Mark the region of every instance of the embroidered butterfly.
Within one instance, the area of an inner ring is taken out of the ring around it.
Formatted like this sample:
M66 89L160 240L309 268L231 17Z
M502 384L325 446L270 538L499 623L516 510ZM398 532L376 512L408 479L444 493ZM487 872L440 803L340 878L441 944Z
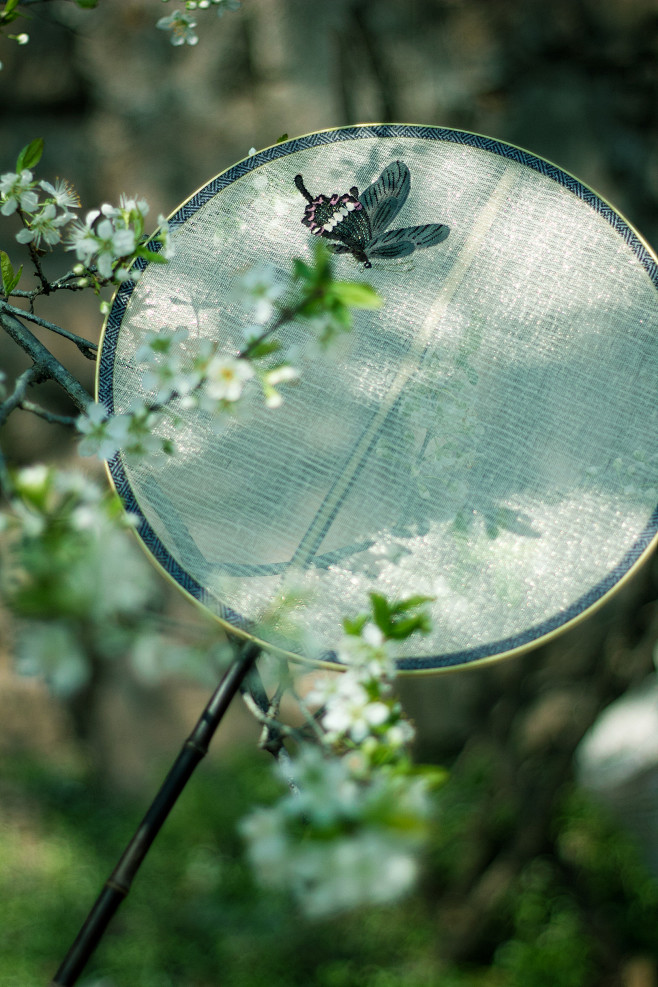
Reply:
M295 184L308 203L301 221L313 234L330 240L328 247L333 253L350 253L367 268L372 267L371 258L395 258L407 256L416 249L433 246L448 238L449 226L435 223L389 230L387 228L405 204L410 190L410 171L402 161L394 161L386 167L378 179L359 195L357 186L353 186L348 193L312 196L305 187L301 173L294 177Z

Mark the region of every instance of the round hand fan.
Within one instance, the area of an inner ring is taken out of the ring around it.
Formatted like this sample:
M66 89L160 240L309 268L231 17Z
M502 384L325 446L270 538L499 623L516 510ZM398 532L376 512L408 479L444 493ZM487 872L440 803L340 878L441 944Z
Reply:
M246 271L265 262L283 285L295 258L310 259L318 239L332 251L336 278L367 281L384 299L380 310L357 312L352 332L323 354L308 325L296 321L280 331L281 347L301 373L278 409L267 408L257 385L245 389L241 413L226 419L221 430L203 410L181 410L176 455L131 462L118 453L108 468L126 507L139 516L139 535L152 556L180 586L239 634L261 640L261 614L292 585L301 591L295 617L308 634L304 644L273 635L267 643L298 658L334 663L343 617L365 610L369 591L397 598L419 593L432 596L433 632L400 644L398 659L402 671L430 671L515 653L554 633L601 601L647 552L656 535L658 491L658 271L653 254L624 219L595 193L558 167L516 147L469 133L409 125L367 125L311 134L261 151L224 172L187 201L170 220L175 255L166 265L146 264L138 280L121 287L108 318L99 359L98 398L112 413L124 412L137 396L149 401L138 353L148 332L185 328L188 353L208 339L228 355L243 349L248 314L237 290Z

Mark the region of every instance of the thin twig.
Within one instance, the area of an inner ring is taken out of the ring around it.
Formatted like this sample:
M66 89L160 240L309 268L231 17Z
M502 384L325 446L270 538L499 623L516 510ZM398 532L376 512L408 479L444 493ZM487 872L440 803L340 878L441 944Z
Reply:
M75 343L78 348L88 359L95 360L97 349L97 345L84 338L77 335L55 324L41 318L32 313L21 308L10 305L8 302L0 302L0 306L6 311L13 315L27 320L42 328L47 329L60 335Z
M249 691L243 691L242 697L245 704L253 716L265 729L258 744L259 748L267 750L271 753L275 753L273 746L283 745L283 736L297 738L301 735L299 730L275 719L271 713L263 711Z
M264 726L258 746L272 754L280 762L282 750L288 756L284 746L284 737L291 737L299 742L302 738L301 731L283 724L276 718L282 697L286 687L285 683L289 677L288 667L284 666L282 680L271 700L268 696L257 668L253 667L249 675L241 688L243 700L254 717Z
M324 706L314 712L310 710L303 698L299 695L295 689L291 687L291 692L301 711L306 718L307 722L314 732L316 739L323 743L325 742L325 735L319 724L319 722L326 711L326 707Z
M247 346L238 353L238 358L245 359L249 357L252 351L285 324L294 320L307 305L309 301L322 297L323 290L316 288L306 297L295 305L281 308L277 317L273 323L258 336L251 340Z
M9 416L16 408L21 406L28 387L33 383L38 382L41 378L42 372L39 365L35 364L23 372L17 379L15 383L14 390L0 405L0 426L3 425Z
M44 294L49 294L51 290L51 286L42 269L39 251L35 246L33 241L29 241L27 245L34 268ZM30 229L23 211L19 205L16 211L25 229Z
M10 474L7 466L5 456L0 448L0 490L7 498L10 494L13 486Z
M60 415L49 411L29 400L24 400L19 403L19 407L23 410L33 413L44 420L51 424L56 424L69 427L75 426L76 418L71 416Z
M85 290L88 285L84 279L73 271L69 271L64 275L49 284L50 291L66 290L79 291ZM30 290L20 289L16 288L12 290L9 297L20 297L29 299L32 304L34 299L44 293L44 289L40 286Z
M271 335L288 322L293 320L302 308L302 304L289 308L282 308L273 324L265 330L258 336L251 340L247 346L237 354L239 359L247 359L256 348Z

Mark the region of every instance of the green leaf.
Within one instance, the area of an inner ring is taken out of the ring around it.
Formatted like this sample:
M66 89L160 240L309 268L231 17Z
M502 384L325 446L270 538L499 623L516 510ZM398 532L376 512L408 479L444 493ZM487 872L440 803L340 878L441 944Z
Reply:
M293 260L293 275L296 280L311 280L313 277L313 270L304 262L301 259L297 258Z
M43 138L36 138L23 148L19 154L17 161L16 168L17 174L24 169L32 169L37 165L41 158L44 147L44 142Z
M276 142L276 144L279 144L284 142L288 140L288 135L289 134L285 133L279 137Z
M383 595L372 592L370 596L374 620L376 624L385 635L389 637L389 633L392 628L390 609L387 599Z
M430 788L435 790L443 786L448 780L450 776L447 770L439 766L423 764L419 765L411 764L407 766L406 773L412 777L421 777L426 780Z
M75 0L75 2L80 8L85 9L91 9L95 8L98 4L99 0Z
M257 344L253 349L249 349L249 359L261 359L279 350L281 346L280 342L276 340L264 340Z
M21 12L16 10L19 0L8 0L2 12L0 12L0 24L6 25L12 22L21 16Z
M402 640L407 638L417 631L424 633L428 633L431 628L431 624L426 614L420 614L415 616L393 622L387 635L392 639Z
M343 625L346 633L350 635L360 636L362 630L368 620L368 615L362 615L352 619L346 617L343 621Z
M148 250L147 248L142 247L138 247L135 252L135 256L143 258L150 262L160 264L164 264L168 263L167 258L160 252Z
M315 276L321 282L325 282L331 279L331 272L332 268L331 261L331 255L326 245L322 243L318 236L315 245Z
M373 288L368 284L360 282L337 281L332 284L332 292L344 305L355 308L375 309L381 306L383 300Z
M371 592L370 597L374 622L386 637L400 640L408 637L417 631L427 633L431 628L431 623L427 614L423 612L412 616L402 617L401 615L426 603L432 601L433 597L418 595L402 600L390 602L381 594Z
M391 612L396 614L405 612L416 607L424 605L425 603L434 602L436 597L424 595L416 595L400 601L396 601L391 606Z
M19 268L18 272L14 272L9 256L6 252L0 250L0 269L2 277L3 289L5 295L9 295L18 284L20 282L23 266Z

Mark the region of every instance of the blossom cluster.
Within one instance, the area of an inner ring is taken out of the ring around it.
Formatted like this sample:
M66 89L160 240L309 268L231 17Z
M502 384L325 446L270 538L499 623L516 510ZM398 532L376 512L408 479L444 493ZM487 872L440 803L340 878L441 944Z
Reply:
M110 460L120 448L129 458L137 458L147 454L171 453L174 447L168 440L159 438L155 433L155 429L162 418L142 402L136 401L128 412L111 416L101 402L91 402L87 407L85 413L77 418L76 427L83 437L79 443L78 450L82 456L97 456L101 459Z
M146 391L155 391L154 402L159 405L178 397L182 409L200 408L207 413L217 415L238 402L248 381L252 379L255 373L250 361L237 355L220 353L216 344L208 340L198 341L192 353L183 345L189 336L186 328L181 327L171 332L148 332L136 355L136 360L146 367L142 379Z
M23 168L16 172L8 172L0 175L0 214L8 217L18 211L25 225L15 236L19 243L31 244L36 248L51 247L62 240L63 228L76 218L75 210L80 207L80 201L74 189L66 181L58 180L53 184L44 180L36 181L30 168Z
M197 11L201 12L211 9L215 9L218 16L222 17L224 13L237 10L240 6L240 0L183 0L184 9L175 11L170 14L159 19L156 24L157 28L169 31L171 44L175 46L188 45L193 46L198 43L199 38L196 32L197 21L194 15Z
M251 320L244 330L245 345L240 353L226 353L219 350L217 344L207 339L190 342L187 329L183 327L160 331L148 330L135 354L135 360L144 367L142 381L145 392L151 395L149 402L137 400L126 413L110 415L101 403L91 403L76 424L83 437L78 450L83 455L95 455L108 460L120 449L129 456L175 451L172 440L158 438L154 431L163 418L163 413L175 399L179 410L199 409L212 416L221 429L224 415L235 410L251 380L260 383L267 408L278 408L283 400L279 385L293 383L299 376L298 370L287 362L273 357L279 346L278 341L268 338L273 329L263 325L276 316L286 289L276 278L272 268L262 265L247 271L236 290Z
M35 179L33 170L40 160L44 142L37 138L20 151L15 171L0 175L0 216L19 215L23 226L16 235L16 240L41 254L62 241L67 250L74 251L79 262L74 269L80 287L91 286L97 288L110 282L120 283L128 277L131 265L139 257L160 261L168 259L172 252L167 221L160 215L158 233L146 247L145 220L150 207L144 199L121 196L118 207L105 203L100 208L89 211L83 220L78 217L80 202L78 194L68 182L58 179L53 183Z
M404 715L401 704L394 695L393 684L396 673L391 640L387 640L382 631L375 623L367 621L357 634L347 634L338 650L338 660L348 667L342 675L322 678L314 686L307 698L308 703L322 708L321 722L328 740L336 747L358 745L365 758L376 757L377 761L392 760L414 739L414 728Z
M0 587L4 604L14 615L15 668L19 675L43 678L53 694L66 701L84 689L98 660L109 662L126 659L138 680L151 685L174 673L214 689L218 672L228 665L230 649L211 621L206 630L198 626L192 635L173 633L170 625L162 627L160 589L156 574L126 530L136 526L139 518L125 513L117 497L80 472L59 470L39 464L9 473L8 498L0 517Z
M417 854L426 832L431 810L427 778L397 774L385 769L366 773L358 753L329 758L318 747L306 746L288 769L278 769L282 781L292 787L273 807L257 809L242 822L241 831L247 843L250 862L260 882L267 886L289 889L306 914L317 919L360 906L390 903L411 890L417 875Z
M337 656L347 667L341 676L316 682L305 700L321 707L314 720L321 730L321 744L302 748L294 759L282 761L277 771L290 789L275 805L255 811L241 823L251 862L260 881L269 886L288 888L308 915L319 917L356 907L393 901L412 889L417 873L417 857L428 829L432 807L430 793L445 776L436 768L412 766L408 750L415 733L393 693L395 669L393 640L430 628L426 615L412 612L427 599L418 597L392 604L373 593L373 613L346 624L347 633Z
M130 266L136 257L146 255L153 260L152 251L145 252L140 246L145 237L145 218L149 211L148 203L143 199L121 195L118 207L107 203L87 213L83 221L78 220L72 224L69 232L66 249L74 251L81 266L78 273L83 274L94 268L102 280L122 282L130 276ZM159 257L167 260L172 253L167 222L163 216L158 216L159 229L155 240L162 245Z
M1 515L3 565L0 569L3 600L19 619L16 628L17 669L22 675L44 675L54 693L64 696L74 693L89 679L90 667L83 636L94 635L96 650L109 654L118 644L118 628L122 622L141 613L154 589L149 573L131 540L122 537L120 529L132 526L133 519L123 513L118 502L81 473L61 471L39 464L14 473L7 509Z
M186 364L173 346L170 353L165 353L163 346L186 337L186 330L177 330L171 334L151 334L141 347L138 356L146 368L143 377L144 387L156 390L152 405L136 400L127 412L113 415L99 402L90 403L84 414L77 418L77 428L83 437L79 445L81 455L96 455L102 459L111 459L120 448L127 457L136 458L144 455L171 454L176 450L172 439L157 437L156 428L164 419L168 403L176 399L178 407L183 410L198 408L212 416L221 430L223 414L236 406L250 380L259 374L268 407L279 407L283 397L274 385L295 380L298 372L287 364L258 373L250 361L230 354L220 354L212 343L201 344Z

